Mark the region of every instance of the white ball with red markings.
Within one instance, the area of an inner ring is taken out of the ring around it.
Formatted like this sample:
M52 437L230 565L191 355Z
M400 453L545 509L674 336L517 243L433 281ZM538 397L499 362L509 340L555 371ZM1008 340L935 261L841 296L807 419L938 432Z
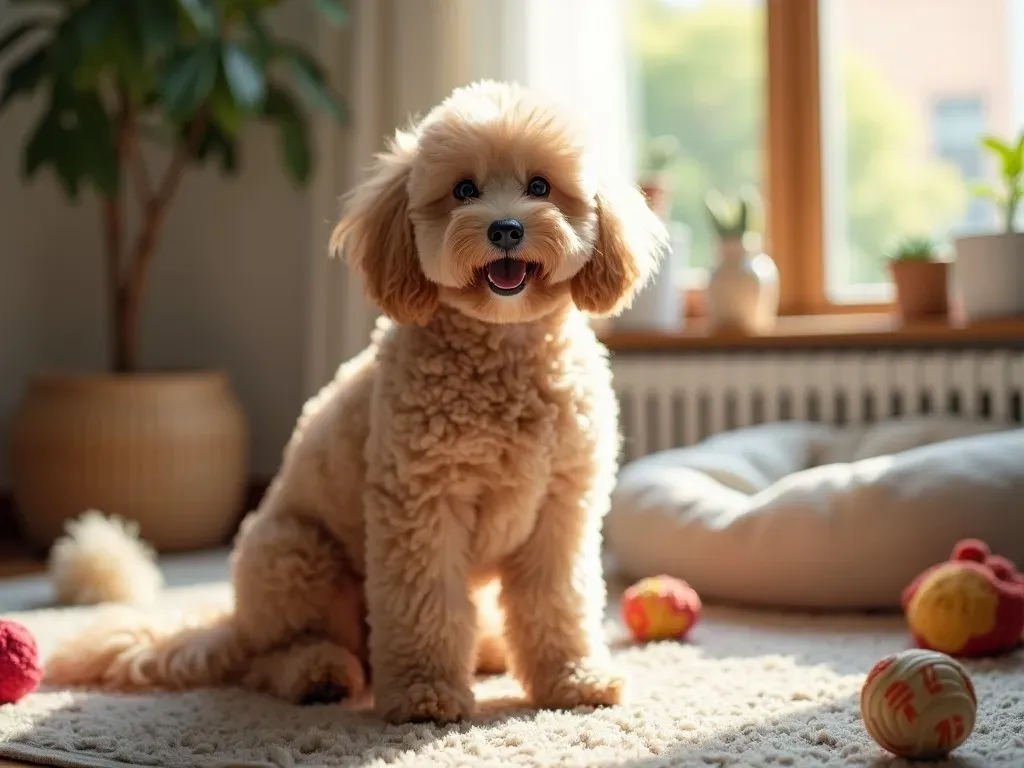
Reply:
M885 657L876 664L868 675L861 692L861 713L867 732L883 748L898 756L914 759L934 759L944 756L961 745L973 731L977 709L977 701L973 685L964 667L952 657L936 651L913 649Z

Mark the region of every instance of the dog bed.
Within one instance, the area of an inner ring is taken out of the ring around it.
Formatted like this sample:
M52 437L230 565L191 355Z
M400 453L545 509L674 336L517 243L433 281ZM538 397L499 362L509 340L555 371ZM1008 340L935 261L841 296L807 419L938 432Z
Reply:
M607 545L619 568L633 579L664 572L685 579L705 598L749 604L809 608L895 608L903 587L922 569L947 558L957 539L976 536L992 543L995 550L1024 565L1024 431L981 423L944 420L912 420L850 430L803 422L774 423L721 434L695 446L660 452L635 461L623 469L604 532Z

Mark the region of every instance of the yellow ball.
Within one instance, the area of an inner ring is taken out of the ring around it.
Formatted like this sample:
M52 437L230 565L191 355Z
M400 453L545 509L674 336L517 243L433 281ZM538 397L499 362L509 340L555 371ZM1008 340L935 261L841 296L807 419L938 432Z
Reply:
M961 664L948 655L930 650L913 649L886 657L878 662L868 675L861 692L861 713L867 732L883 748L898 756L913 759L933 759L943 757L963 743L974 729L977 707L976 695L969 676Z

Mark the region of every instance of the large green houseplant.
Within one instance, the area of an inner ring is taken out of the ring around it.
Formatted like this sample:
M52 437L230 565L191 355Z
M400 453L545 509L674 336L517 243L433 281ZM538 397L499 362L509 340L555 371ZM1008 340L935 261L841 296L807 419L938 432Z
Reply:
M13 423L11 452L15 496L26 533L34 544L45 546L59 533L64 520L92 506L139 521L143 534L165 549L205 545L226 535L244 491L248 463L247 426L225 375L218 371L171 374L140 371L140 328L148 278L180 180L190 167L215 162L225 174L236 174L242 163L245 128L256 121L272 124L277 130L285 169L298 186L308 181L313 165L307 107L342 119L342 106L330 90L321 64L300 45L276 35L270 14L289 0L9 0L9 18L0 20L0 66L3 72L0 119L31 95L41 103L40 113L21 150L25 180L52 170L69 202L97 204L103 223L102 244L110 328L110 370L91 376L37 376L30 382ZM342 0L307 0L314 10L333 23L344 24L347 15Z
M1019 211L1024 200L1024 130L1016 138L1006 139L990 135L982 138L981 143L996 165L996 183L979 185L974 190L977 195L990 200L996 205L1001 231L960 237L955 240L956 258L953 264L953 282L958 318L968 322L998 317L1024 314L1024 232L1019 231Z

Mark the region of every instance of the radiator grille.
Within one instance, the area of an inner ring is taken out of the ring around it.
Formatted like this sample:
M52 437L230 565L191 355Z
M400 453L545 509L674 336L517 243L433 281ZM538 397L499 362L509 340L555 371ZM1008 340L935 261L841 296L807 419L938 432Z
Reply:
M838 424L867 424L879 419L909 415L944 414L1021 424L1024 383L1024 350L894 351L732 353L728 354L634 355L613 358L613 369L620 402L625 461L666 448L690 445L721 431L771 421L797 419Z

